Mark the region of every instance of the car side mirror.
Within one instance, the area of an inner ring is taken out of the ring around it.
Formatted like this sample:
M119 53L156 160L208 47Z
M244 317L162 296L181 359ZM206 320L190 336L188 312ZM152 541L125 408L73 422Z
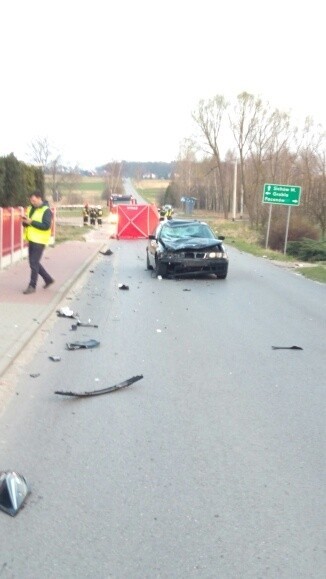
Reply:
M219 235L218 238L219 239L223 241L224 239L225 241L225 236L221 235Z

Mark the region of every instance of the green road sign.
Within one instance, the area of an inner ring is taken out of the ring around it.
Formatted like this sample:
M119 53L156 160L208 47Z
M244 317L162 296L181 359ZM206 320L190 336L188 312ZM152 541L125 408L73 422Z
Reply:
M282 205L298 206L300 204L301 188L300 186L285 185L273 184L264 184L263 203L277 204Z

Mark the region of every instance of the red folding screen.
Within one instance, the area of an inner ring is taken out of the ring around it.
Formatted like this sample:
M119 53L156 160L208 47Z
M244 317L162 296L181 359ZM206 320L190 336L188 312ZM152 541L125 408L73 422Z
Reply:
M148 235L153 233L159 221L159 215L155 205L118 205L118 215L117 238L120 239L133 239L148 238Z

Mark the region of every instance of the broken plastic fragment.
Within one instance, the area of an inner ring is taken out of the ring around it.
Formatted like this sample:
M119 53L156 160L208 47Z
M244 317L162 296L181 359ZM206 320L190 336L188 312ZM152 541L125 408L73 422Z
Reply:
M68 307L63 307L58 310L57 311L57 315L60 317L65 317L74 318L75 316L74 312Z
M67 396L78 397L85 397L96 396L112 392L116 390L124 388L143 378L143 375L138 375L126 380L125 381L113 386L99 390L92 391L88 392L76 393L75 392L55 391L55 395L56 394Z
M109 249L108 249L104 252L100 251L100 253L103 255L107 255L105 256L110 255L111 255L114 253Z
M31 372L30 377L35 378L39 377L40 375L40 373L32 373Z
M13 471L2 471L0 474L0 509L14 517L22 506L25 499L30 492L25 478L21 475Z
M60 356L52 355L54 356L49 356L49 359L56 362L61 361L61 357Z
M299 350L303 350L303 348L298 346L294 346L296 345L289 347L280 347L272 346L272 349L275 350L282 349Z
M129 290L129 286L124 284L122 284L120 283L118 287L120 288L118 289L125 290Z
M92 339L84 341L77 341L69 343L66 344L68 350L87 349L98 347L100 344L100 342L96 340Z

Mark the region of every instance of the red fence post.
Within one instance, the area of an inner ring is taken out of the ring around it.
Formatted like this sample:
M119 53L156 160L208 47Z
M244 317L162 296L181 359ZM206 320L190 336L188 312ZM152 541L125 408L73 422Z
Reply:
M0 270L2 269L2 265L3 249L3 210L1 206L0 209Z
M11 258L11 264L13 263L14 259L14 209L12 206L10 209L10 246L11 252L10 250Z

